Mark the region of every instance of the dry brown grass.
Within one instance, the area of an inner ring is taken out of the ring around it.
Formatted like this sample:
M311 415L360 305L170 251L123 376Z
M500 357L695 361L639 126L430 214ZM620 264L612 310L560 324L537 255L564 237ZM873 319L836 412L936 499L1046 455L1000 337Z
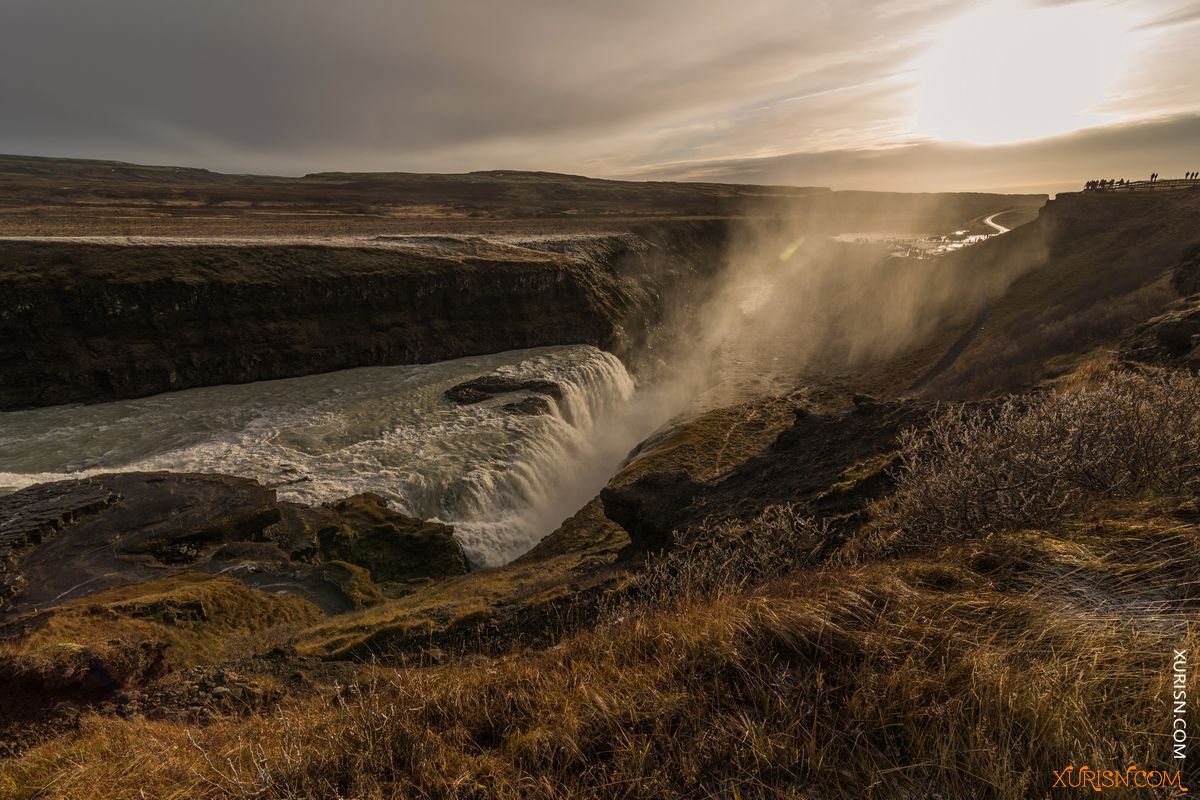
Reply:
M101 650L118 641L125 649L144 643L165 644L167 657L175 665L194 665L261 652L282 632L313 624L322 617L319 609L304 598L255 590L234 579L187 572L174 577L118 589L67 602L29 618L28 631L10 641L0 641L0 663L15 662L34 672L57 670L55 663L82 653ZM21 619L14 624L23 628Z
M955 545L933 556L806 571L752 593L681 603L670 613L648 613L572 638L556 649L467 664L396 671L384 682L341 689L334 696L298 702L272 715L200 726L89 718L78 736L44 746L0 768L0 793L15 798L92 798L101 786L107 798L317 798L452 797L456 798L959 797L1022 798L1042 794L1065 764L1169 766L1167 694L1172 648L1196 645L1186 621L1194 618L1200 554L1195 505L1116 504L1095 518L1048 531L1028 531Z
M785 504L768 507L748 522L735 519L707 521L696 528L675 531L671 550L654 559L611 600L605 616L616 619L631 614L655 613L676 603L688 604L725 595L740 593L780 578L814 562L830 535L829 526L806 515L797 506Z

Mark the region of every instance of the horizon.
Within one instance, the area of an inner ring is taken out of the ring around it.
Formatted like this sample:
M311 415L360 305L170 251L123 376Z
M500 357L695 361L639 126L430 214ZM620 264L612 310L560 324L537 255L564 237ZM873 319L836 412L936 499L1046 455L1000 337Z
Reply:
M52 162L82 162L100 164L114 164L133 168L174 169L204 172L232 177L277 178L296 180L325 175L397 175L412 176L431 175L448 177L492 174L501 175L508 174L539 175L625 183L700 185L706 184L791 189L809 189L827 192L854 192L904 194L987 194L1046 195L1052 199L1056 193L1081 191L1083 186L1073 186L1061 189L1043 189L1017 190L981 188L965 190L952 188L905 191L888 189L858 188L796 183L781 183L695 178L633 178L611 177L537 169L485 168L454 172L426 172L403 170L354 171L350 170L320 169L291 174L260 172L228 172L194 164L136 162L109 158L27 153L0 153L0 159L34 159Z

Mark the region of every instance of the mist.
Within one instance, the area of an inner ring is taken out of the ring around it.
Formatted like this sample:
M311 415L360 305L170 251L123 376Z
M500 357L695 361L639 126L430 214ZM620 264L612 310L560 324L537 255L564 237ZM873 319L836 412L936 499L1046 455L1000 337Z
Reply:
M905 391L914 377L904 357L918 352L931 367L958 333L973 324L1016 279L1045 260L1046 250L1042 234L1031 226L1018 234L1004 233L957 252L923 258L897 257L890 246L839 242L830 237L850 224L883 225L893 234L944 233L954 212L945 199L923 197L903 209L880 205L879 195L864 195L834 220L790 206L762 206L734 221L713 276L695 305L680 305L667 314L668 323L652 349L655 355L638 366L638 389L591 430L589 440L563 468L570 478L532 514L547 531L598 493L620 466L636 458L635 448L656 434L705 412L770 396L805 396L810 385L885 386ZM1000 237L1011 237L997 248Z
M897 256L889 244L863 244L835 241L826 222L803 213L786 216L760 214L735 221L720 268L704 302L670 348L668 376L656 390L697 412L770 394L787 394L811 382L842 378L893 367L894 360L937 343L973 323L1017 277L1045 260L1046 248L1036 225L1018 234L1004 233L955 252L921 258ZM882 219L894 234L945 233L945 211L938 207ZM850 208L849 218L877 225L880 218L868 207L878 201L865 197L860 215ZM933 363L944 350L944 346L924 356Z

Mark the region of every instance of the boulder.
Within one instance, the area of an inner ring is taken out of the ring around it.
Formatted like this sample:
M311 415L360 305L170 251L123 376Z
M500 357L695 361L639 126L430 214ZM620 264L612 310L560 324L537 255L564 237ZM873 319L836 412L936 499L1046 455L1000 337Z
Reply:
M543 379L523 379L511 376L491 374L478 377L458 384L446 390L443 395L453 402L464 405L483 401L498 395L524 391L551 397L560 401L563 396L563 389L557 382Z
M326 560L347 562L367 569L375 583L412 581L422 579L438 579L466 573L468 568L465 555L450 526L406 516L388 508L384 499L374 493L363 493L330 503L326 507L337 515L341 524L335 529L325 529L321 543L321 552Z
M1195 362L1194 354L1200 344L1200 298L1194 304L1164 313L1139 326L1121 344L1120 353L1123 358L1143 363L1166 364Z

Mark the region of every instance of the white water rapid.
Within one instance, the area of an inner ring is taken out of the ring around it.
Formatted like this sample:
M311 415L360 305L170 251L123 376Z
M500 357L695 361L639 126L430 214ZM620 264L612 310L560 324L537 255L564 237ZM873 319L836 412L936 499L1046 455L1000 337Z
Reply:
M590 346L568 346L509 352L426 365L362 368L291 379L193 389L128 401L0 413L0 488L8 491L39 482L111 471L158 470L225 473L250 477L277 488L281 499L317 503L368 490L383 495L398 512L452 524L470 560L481 567L504 563L526 551L597 493L631 448L664 419L638 411L633 382L618 359ZM456 383L488 373L555 380L563 389L562 402L551 401L550 414L522 415L501 408L525 395L508 394L463 407L444 399L442 392Z

